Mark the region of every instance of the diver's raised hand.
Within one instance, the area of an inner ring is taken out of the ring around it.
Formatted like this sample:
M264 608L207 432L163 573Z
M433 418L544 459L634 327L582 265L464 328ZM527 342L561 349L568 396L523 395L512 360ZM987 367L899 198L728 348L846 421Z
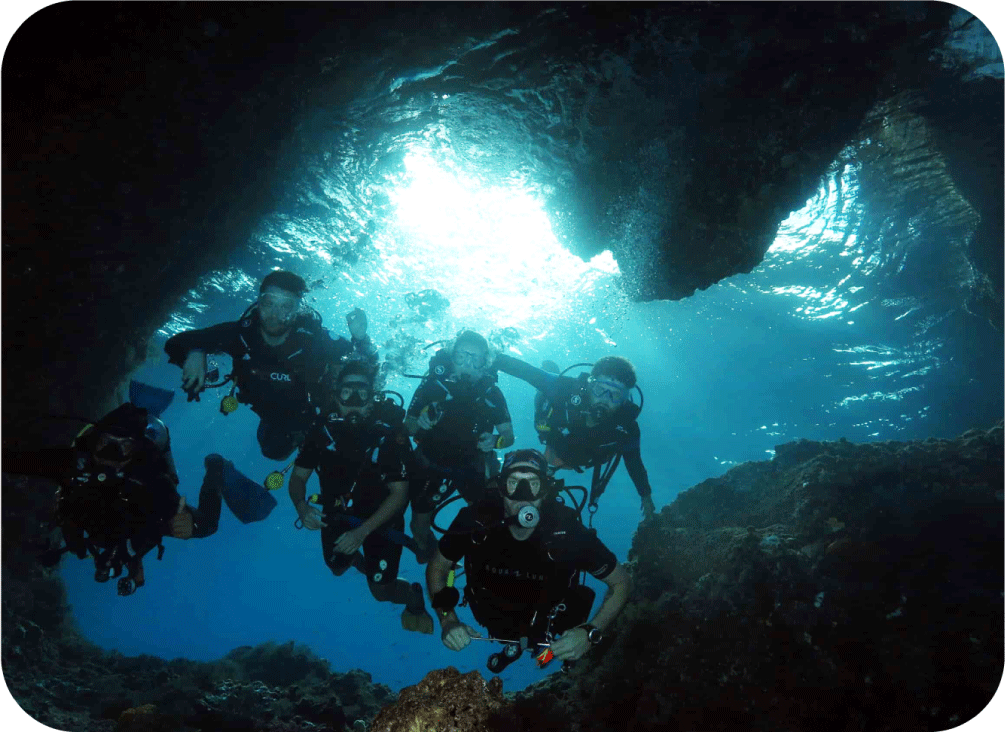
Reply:
M182 389L189 394L189 401L199 401L198 394L205 389L207 366L206 352L194 348L188 354L182 367Z
M444 645L453 651L459 651L469 645L472 639L478 636L477 630L459 621L453 622L447 621L440 635Z
M366 314L361 308L356 308L346 315L346 320L348 328L353 339L359 340L365 337L367 333L367 327L368 323Z
M304 502L304 503L296 507L301 521L304 527L310 530L317 530L323 527L327 527L327 525L323 520L325 516L320 510Z
M176 513L172 519L171 536L175 538L188 540L193 536L194 528L193 516L190 511L185 511L186 503L185 497L181 496Z

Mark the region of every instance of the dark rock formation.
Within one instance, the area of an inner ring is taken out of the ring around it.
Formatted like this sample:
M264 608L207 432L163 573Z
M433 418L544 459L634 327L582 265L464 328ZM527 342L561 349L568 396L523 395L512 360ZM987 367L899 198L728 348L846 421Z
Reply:
M511 73L529 90L523 146L540 150L541 167L552 171L554 229L583 257L611 246L640 298L679 298L759 263L780 219L806 199L843 146L863 141L883 118L925 120L932 134L906 138L902 159L876 156L866 176L881 183L890 169L917 181L915 162L942 162L941 186L883 202L906 216L935 197L950 229L977 226L959 270L972 266L990 285L966 301L1001 322L1001 80L969 81L934 55L945 37L951 4L810 3L696 4L474 4L460 14L452 4L85 3L48 6L23 24L6 49L3 67L3 438L28 431L28 420L53 412L98 416L120 402L122 381L147 357L151 335L205 271L224 266L299 173L301 162L329 143L341 122L316 123L358 96L451 60L461 45L509 30L513 54L499 67L491 54L451 65L451 83L499 108ZM940 577L980 550L975 545L938 561L925 552L970 516L987 530L987 492L976 491L952 513L939 514L958 489L948 476L923 490L914 515L900 512L901 484L876 480L896 499L890 505L863 488L851 488L876 515L808 486L754 500L724 482L695 490L715 500L677 523L672 511L641 531L635 553L639 585L650 606L626 613L616 647L592 673L586 719L567 716L556 702L543 702L534 719L624 728L611 711L627 700L642 718L714 725L686 712L685 699L712 700L725 689L722 726L759 726L747 699L809 727L848 701L853 721L883 720L876 690L929 726L971 714L986 689L916 707L927 643L946 644L946 662L993 670L1001 655L984 651L1001 611L965 632L963 619L977 601L967 596L921 610L911 598L931 599L911 572L905 547L922 553L924 570ZM37 566L31 547L43 539L53 487L3 477L3 667L13 693L38 719L60 729L141 726L299 725L342 725L343 698L323 697L319 716L280 694L227 723L227 704L258 692L253 678L228 685L191 662L129 661L102 656L71 631L60 580ZM915 622L917 614L945 622L944 638L918 635L902 653L891 648L884 630ZM656 562L652 542L680 548L685 537L709 550L682 563L683 551ZM824 689L812 699L774 691L800 674ZM318 678L310 663L290 652L285 674ZM915 685L891 693L898 652ZM787 645L801 662L771 667L779 645ZM621 661L655 675L643 683L613 666ZM340 244L332 258L349 268L360 253ZM144 688L129 687L123 668L143 668ZM927 550L910 540L911 529L931 526ZM119 701L94 712L106 690L119 691ZM411 83L394 103L422 92L421 82ZM400 370L417 344L401 342ZM391 153L367 170L394 169ZM719 634L710 631L703 614L724 624ZM364 248L371 231L367 223L354 248ZM566 681L536 693L544 701ZM633 226L635 214L652 218L646 226ZM780 681L771 670L798 670ZM828 447L816 461L837 460ZM447 112L423 110L427 122Z
M418 99L435 87L493 99L507 84L528 99L505 126L528 126L524 141L550 190L553 228L584 258L611 247L637 298L681 298L759 263L781 219L806 201L842 148L865 138L862 124L874 106L914 91L917 111L934 125L933 154L945 158L952 178L981 218L967 260L991 280L981 308L995 315L1001 303L1001 80L959 81L967 73L935 53L950 32L951 5L935 3L695 3L662 4L479 4L466 13L440 4L193 5L67 4L42 9L17 31L6 50L4 68L4 369L18 376L18 390L3 401L3 421L50 411L104 414L127 373L146 358L150 336L203 272L221 267L302 171L301 162L329 147L340 122L318 123L344 113L345 104L400 74L402 92L373 99L391 106ZM513 30L490 54L457 60L458 48L503 30ZM394 170L396 151L335 151L380 156L367 170ZM449 110L435 108L414 124L450 123ZM350 267L356 253L339 242L338 267ZM448 79L416 71L451 64ZM356 238L355 249L366 248L373 221ZM478 114L506 115L505 106L493 103ZM512 71L494 63L494 54L506 52ZM405 35L412 28L438 28L435 34Z
M4 676L12 695L29 715L47 725L62 730L218 730L297 730L342 731L359 729L395 696L385 685L373 685L369 674L356 670L344 673L330 671L328 663L292 642L238 648L216 662L204 663L177 659L169 661L150 656L128 657L103 651L76 637L69 629L59 637L14 627L15 639L7 639L7 618L4 625Z
M503 706L505 701L502 694L502 679L494 676L487 684L477 670L462 675L453 666L439 670L433 670L416 685L402 689L397 702L381 711L374 721L371 729L383 731L477 731L496 730L487 726L490 717Z
M926 730L951 728L977 715L992 698L1002 678L1003 427L972 431L957 439L865 444L798 442L778 446L773 461L746 464L688 490L637 531L629 564L636 582L635 596L599 649L565 676L554 675L518 695L515 703L492 721L497 729L647 730L668 729L769 730Z

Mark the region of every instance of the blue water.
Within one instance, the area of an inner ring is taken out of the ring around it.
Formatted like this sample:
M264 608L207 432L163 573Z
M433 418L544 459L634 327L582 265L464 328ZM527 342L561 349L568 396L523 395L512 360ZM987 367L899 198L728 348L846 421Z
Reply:
M316 128L320 143L290 175L280 205L261 219L251 240L232 254L227 270L207 273L157 332L148 361L132 377L162 387L177 388L181 371L165 363L162 343L180 330L237 319L254 298L260 278L276 266L295 271L317 286L308 297L334 334L348 335L343 315L358 305L369 313L371 334L384 357L389 339L423 344L449 337L465 326L488 333L513 327L512 353L538 365L546 358L565 366L617 353L634 362L645 395L641 445L657 508L670 503L679 492L745 461L769 460L776 445L801 438L860 442L951 437L1002 419L1002 336L969 305L985 285L961 264L974 219L947 228L928 204L939 191L917 193L924 208L880 210L860 188L856 151L846 151L813 198L783 224L763 264L679 302L634 303L610 253L584 263L559 246L543 200L575 179L572 160L616 136L593 124L589 106L597 80L579 68L556 74L529 35L466 39L461 47L490 50L458 67L455 45L429 50L429 63L406 74L393 66L394 54L412 50L410 36L375 63L388 73L368 74L343 107L320 107L297 128L300 142ZM218 533L204 540L167 540L163 561L147 560L147 585L130 598L116 598L114 586L94 584L92 563L68 559L62 566L74 615L87 638L122 653L213 660L237 646L292 639L307 644L339 670L360 668L394 689L417 682L432 668L481 669L494 647L480 641L454 654L438 638L401 631L398 607L373 601L360 574L334 578L321 559L319 534L293 528L295 513L283 488L278 507L265 522L242 526L224 506ZM222 391L188 404L180 391L166 413L183 494L196 502L206 453L220 452L256 481L283 465L261 458L255 438L257 418L246 406L226 417L217 410ZM660 234L669 156L658 138L638 132L639 150L618 150L639 189L615 212L622 251L642 259ZM640 516L639 498L622 467L609 485L594 523L602 540L624 561ZM614 60L603 69L617 83L611 106L626 109L625 120L674 118L681 111L659 109L660 100L633 93L633 78ZM530 386L501 375L520 447L536 447ZM433 287L451 302L441 314L417 314L405 296ZM502 674L506 690L519 689L559 666L540 672L527 658ZM552 124L577 109L570 138L550 138ZM411 581L423 581L423 568L405 551L400 573ZM409 399L417 382L395 375L387 385ZM490 46L498 41L514 64L498 63ZM408 366L412 373L424 372L424 358L415 351ZM664 67L681 74L686 63Z
M820 309L820 299L802 299L779 290L852 261L823 248L815 254L774 253L764 266L679 302L628 303L615 294L599 297L592 332L557 322L545 336L517 343L518 352L534 364L551 357L563 366L613 353L627 356L637 367L646 402L640 418L643 454L658 507L669 503L680 491L745 461L770 459L775 445L795 439L870 441L952 437L972 427L986 427L1000 418L1002 398L1001 334L960 308L941 310L938 325L925 327L929 312L903 318L901 305L867 305L849 316L850 303L838 309L841 316L823 319L806 316L807 302ZM422 636L400 630L398 607L373 601L360 574L333 578L321 559L319 534L293 528L296 515L283 488L277 495L280 505L266 522L242 526L224 506L218 533L206 540L168 540L163 561L147 560L147 585L130 598L116 598L113 587L94 584L90 562L66 561L62 567L75 617L90 640L123 653L212 660L241 645L293 639L309 645L338 670L360 668L394 689L419 681L429 669L452 664L463 672L483 668L492 646L478 641L458 654L445 649L436 636ZM206 453L220 452L256 481L282 465L260 457L255 438L257 418L246 406L227 417L218 412L220 392L209 391L199 403L187 403L181 391L163 416L170 428L184 495L196 502ZM378 346L391 335L387 315L401 307L400 295L376 284L359 283L323 291L317 306L334 332L345 334L343 314L356 304L371 312L370 332ZM249 268L245 276L211 274L191 299L182 313L196 328L238 317L249 301L256 272ZM595 522L600 536L623 562L640 516L637 494L622 467L610 484ZM532 389L504 374L499 379L514 419L518 447L538 445L532 429ZM161 355L153 358L133 377L163 387L177 387L180 372ZM519 689L559 666L541 672L527 659L504 672L505 690ZM426 321L412 327L424 340L452 335L451 329ZM487 331L489 323L506 324L506 315L452 314ZM399 573L410 580L423 580L423 570L406 550ZM279 256L274 261L309 275L317 264ZM417 383L397 376L388 384L409 399ZM881 295L885 282L858 278ZM159 348L171 329L168 325L154 344ZM422 358L416 358L411 370L422 371ZM857 291L861 302L875 296ZM230 361L221 357L223 374Z

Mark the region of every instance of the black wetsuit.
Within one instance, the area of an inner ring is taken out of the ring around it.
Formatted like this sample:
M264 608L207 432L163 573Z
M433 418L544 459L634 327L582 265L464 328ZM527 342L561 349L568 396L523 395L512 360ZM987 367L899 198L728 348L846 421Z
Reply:
M338 537L355 525L339 517L348 515L363 521L372 516L389 495L388 483L408 480L412 457L411 445L403 424L404 411L390 399L376 405L373 414L360 426L354 428L333 413L312 428L295 462L295 466L316 471L319 477L322 507L327 526L320 530L325 563L339 576L352 564L355 556L332 552ZM390 539L382 532L388 529L404 533L404 506L401 511L368 535L362 545L368 582L385 585L396 580L403 545Z
M198 349L208 353L227 353L233 358L233 372L239 400L250 405L252 410L261 417L257 437L264 457L282 461L299 445L316 416L316 406L328 388L327 380L333 377L333 365L353 353L371 364L376 364L377 354L368 336L360 340L333 339L315 313L297 315L286 341L275 347L266 344L261 334L257 306L241 320L176 334L164 346L171 363L182 367L190 350Z
M579 573L584 570L600 580L606 577L617 567L616 557L596 536L594 532L583 527L573 509L552 501L542 506L540 523L528 540L516 541L507 526L497 524L504 514L501 499L487 498L475 506L462 508L439 544L439 553L452 562L464 561L466 584L464 592L476 620L496 638L516 640L526 636L531 643L542 641L548 628L548 613L563 601L568 608L556 616L550 630L558 634L588 620L593 598L593 591L579 584Z
M512 422L506 401L496 383L495 374L487 375L475 382L460 380L453 375L449 355L442 349L430 360L430 372L415 392L407 410L407 416L418 418L427 406L438 418L430 430L420 430L415 437L417 466L421 475L409 486L413 511L426 514L444 501L457 489L469 504L480 500L489 471L489 462L496 460L494 454L486 454L478 449L478 436L483 433L492 433L495 426ZM444 484L450 481L450 491Z
M535 407L535 423L541 442L547 445L566 467L578 470L585 468L602 466L617 455L622 455L627 470L640 496L644 499L652 494L646 470L642 462L640 448L640 431L637 421L639 407L628 400L595 427L586 425L588 402L586 374L577 378L561 376L540 369L508 355L502 354L495 359L494 368L527 382L540 392Z
M178 480L159 449L150 440L142 440L136 457L119 471L96 463L87 451L70 447L25 451L3 451L3 471L49 479L60 485L55 516L63 531L66 549L82 559L90 552L94 556L96 570L110 570L117 576L130 557L128 548L131 544L133 557L140 558L160 543L163 536L171 534L171 521L176 513L180 497L177 488ZM194 537L207 537L217 530L221 508L220 474L208 472L202 486L198 506L186 505L185 509L193 516Z

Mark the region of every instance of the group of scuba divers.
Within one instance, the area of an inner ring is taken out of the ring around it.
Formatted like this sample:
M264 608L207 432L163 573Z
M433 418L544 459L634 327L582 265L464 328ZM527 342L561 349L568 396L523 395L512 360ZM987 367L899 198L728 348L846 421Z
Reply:
M282 486L290 469L288 492L298 515L296 526L320 532L324 561L336 576L354 567L364 575L375 600L403 605L402 626L407 630L434 633L422 586L397 577L402 548L407 546L426 567L426 587L446 647L457 652L474 640L503 642L503 650L489 656L488 669L497 674L527 651L543 666L556 657L569 666L596 644L629 597L631 578L591 527L598 500L622 459L638 491L646 519L656 511L640 454L636 373L626 358L607 356L575 378L546 361L544 370L492 349L484 336L466 329L434 354L406 410L402 396L385 389L363 310L356 309L346 317L351 339L330 337L318 313L302 304L307 284L296 274L278 269L264 277L258 299L239 320L174 335L164 346L170 362L182 368L182 388L193 401L207 388L233 383L220 406L225 415L246 403L260 418L257 436L264 457L284 462L299 448L294 461L259 484L244 476L219 454L208 455L197 507L180 496L167 428L157 415L171 401L134 397L82 431L70 447L4 453L4 471L50 478L59 484L54 522L62 531L64 546L42 552L41 561L53 566L65 552L94 557L96 581L118 578L118 594L127 596L144 583L142 557L156 546L163 553L162 537L204 538L216 532L223 499L242 522L263 520L277 504L270 491ZM535 427L546 450L522 449L496 455L514 444L512 420L496 376L501 371L536 387ZM225 353L233 358L233 372L218 384L206 356ZM461 498L465 503L447 529L434 524L438 510ZM593 470L590 487L565 485L556 472ZM583 582L586 571L609 588L593 618L594 592ZM467 606L487 635L459 620L457 606ZM312 473L318 473L319 491L308 497L307 486ZM405 534L404 513L411 504L411 536ZM463 598L453 581L464 575Z

